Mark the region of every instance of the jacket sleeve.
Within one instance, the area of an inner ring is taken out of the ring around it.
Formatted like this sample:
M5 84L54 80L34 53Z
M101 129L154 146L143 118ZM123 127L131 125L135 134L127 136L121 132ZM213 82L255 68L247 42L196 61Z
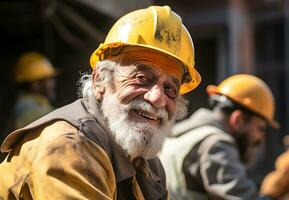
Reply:
M200 149L201 154L200 159L200 173L203 180L204 185L205 189L213 199L244 200L251 200L257 198L257 191L255 185L252 180L249 179L246 174L245 166L241 163L237 149L233 143L226 142L222 141L217 141L209 137L201 144Z
M71 133L67 133L51 140L43 140L46 142L40 142L38 147L39 151L32 165L32 169L27 181L30 188L30 191L34 199L39 199L52 200L59 199L63 200L74 199L97 199L101 200L114 199L116 196L116 188L114 172L109 158L104 150L84 136L80 134Z

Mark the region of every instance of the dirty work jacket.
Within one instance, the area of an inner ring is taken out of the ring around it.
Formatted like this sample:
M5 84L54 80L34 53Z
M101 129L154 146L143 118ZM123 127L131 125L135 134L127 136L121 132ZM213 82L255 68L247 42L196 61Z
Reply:
M165 141L162 151L161 157L167 176L167 180L168 188L170 193L171 199L184 200L194 199L199 200L211 199L242 200L253 200L257 199L257 191L253 181L248 178L246 174L245 166L241 163L238 150L234 140L226 131L222 124L215 118L210 110L204 109L200 109L194 113L191 117L175 126L173 130L176 138L171 138Z
M98 108L98 104L94 97L87 101L82 99L64 107L56 110L24 128L14 132L7 137L1 148L4 152L10 151L8 156L0 166L0 199L35 199L39 200L92 199L98 200L117 199L147 199L151 200L166 199L167 195L165 187L165 174L158 158L146 161L140 159L138 162L140 167L135 167L124 153L119 145L114 142ZM143 173L145 167L147 174Z

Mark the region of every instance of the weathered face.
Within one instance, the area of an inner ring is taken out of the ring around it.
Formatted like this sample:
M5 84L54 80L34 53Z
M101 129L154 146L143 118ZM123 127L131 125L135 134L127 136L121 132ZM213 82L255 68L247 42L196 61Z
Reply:
M145 52L140 51L129 56L125 56L121 65L116 67L114 83L114 87L106 88L102 102L102 107L104 114L108 121L117 142L127 151L130 156L134 157L141 156L147 158L154 157L161 147L164 139L169 133L175 119L174 115L176 111L177 99L179 95L179 90L181 83L181 65L172 59L167 58L161 55L156 56L155 53ZM171 67L177 70L165 70Z
M154 67L148 63L143 63L135 66L129 67L120 67L117 71L119 72L116 79L116 93L120 101L125 104L136 98L140 98L150 103L154 108L159 109L163 108L167 111L170 118L172 117L175 111L176 105L176 100L180 86L180 82L174 76L166 74L164 71ZM135 118L137 120L150 122L151 123L160 124L160 122L154 115L156 114L152 113L143 114L133 111L130 114L131 118Z
M182 70L182 66L177 62L174 59L168 58L161 54L158 54L147 51L134 52L133 56L126 56L123 60L123 64L116 67L114 85L116 86L112 89L115 93L122 104L126 104L135 99L141 99L149 103L155 110L164 109L167 113L170 120L173 116L176 109L176 100L179 95L179 91L181 83ZM131 110L129 113L130 120L133 120L157 125L161 125L161 119L158 118L155 112L147 113L142 113L137 110Z

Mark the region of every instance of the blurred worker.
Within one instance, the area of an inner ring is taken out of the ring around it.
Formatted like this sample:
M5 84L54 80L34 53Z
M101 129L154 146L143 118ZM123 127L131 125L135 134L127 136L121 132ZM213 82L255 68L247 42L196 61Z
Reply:
M7 158L0 166L0 174L5 176L1 179L0 198L7 199L26 197L32 199L95 199L99 200L110 199L141 199L154 200L167 199L167 194L165 176L161 163L156 156L176 119L180 119L186 111L186 102L181 95L194 89L200 82L200 76L194 68L194 50L192 41L187 30L183 25L180 17L167 6L150 6L152 7L131 12L117 21L108 34L104 43L99 46L91 56L90 63L93 70L92 75L85 75L82 79L82 98L45 116L23 129L16 130L6 138L2 146L1 151L10 152Z
M246 174L246 169L245 165L254 160L257 147L264 142L266 125L268 124L278 128L278 124L273 119L275 108L274 99L271 91L267 85L261 80L253 75L243 74L237 74L226 79L217 86L209 85L207 89L212 110L201 108L194 113L187 119L177 124L173 130L175 137L167 139L163 147L161 157L167 176L167 181L172 199L217 199L238 200L236 199L248 200L257 199L258 193L256 187L253 182Z
M50 103L51 101L55 99L55 76L59 73L52 65L49 60L45 56L38 52L28 52L21 55L16 63L14 73L14 80L16 84L17 90L17 98L15 104L12 109L12 111L5 121L4 129L0 135L0 142L1 144L8 133L16 129L21 128L25 126L55 109ZM0 162L3 160L5 155L0 153Z
M48 59L42 54L38 52L29 52L22 54L16 63L14 74L14 79L16 83L19 94L13 110L12 117L10 123L9 131L16 129L21 128L27 125L33 121L50 112L55 108L49 103L55 99L55 77L58 73L56 69L52 65Z

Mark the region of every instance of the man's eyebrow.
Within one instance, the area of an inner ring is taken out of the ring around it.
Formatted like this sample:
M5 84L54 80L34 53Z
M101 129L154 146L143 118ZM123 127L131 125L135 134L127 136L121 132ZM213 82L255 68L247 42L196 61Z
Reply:
M156 67L145 64L138 64L136 65L137 69L140 69L146 71L153 71ZM179 80L175 77L171 75L168 76L171 77L173 82L174 82L179 88L181 84Z
M135 65L137 68L138 69L149 71L154 69L154 67L146 64L137 64Z

